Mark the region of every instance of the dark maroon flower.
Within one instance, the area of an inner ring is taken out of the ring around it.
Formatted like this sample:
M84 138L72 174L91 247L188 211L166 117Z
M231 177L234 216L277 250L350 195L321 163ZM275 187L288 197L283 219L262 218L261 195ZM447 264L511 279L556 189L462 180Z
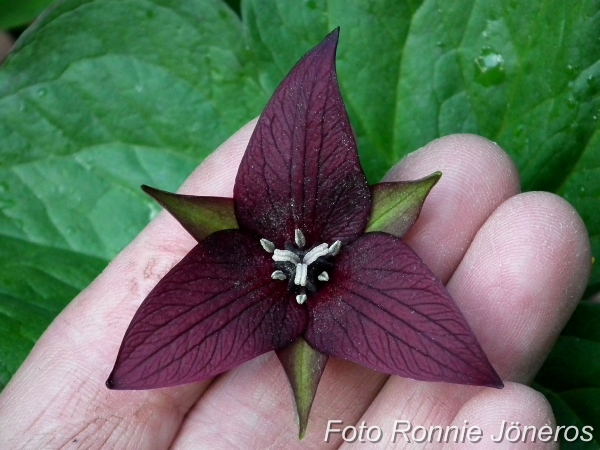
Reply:
M299 353L292 343L309 343L299 351L312 353L316 365L323 366L327 355L343 358L382 372L422 380L499 387L503 384L487 359L467 323L441 282L400 238L384 232L365 232L372 210L372 195L359 162L355 141L337 83L334 60L338 36L338 29L302 58L277 89L259 119L239 169L235 183L233 200L183 196L145 188L173 213L200 243L158 283L137 311L127 331L107 385L110 389L149 389L188 383L212 377L270 350L278 350L292 383L299 382L290 363ZM194 211L206 211L229 228L209 235ZM396 184L383 183L372 190L376 198L389 198Z

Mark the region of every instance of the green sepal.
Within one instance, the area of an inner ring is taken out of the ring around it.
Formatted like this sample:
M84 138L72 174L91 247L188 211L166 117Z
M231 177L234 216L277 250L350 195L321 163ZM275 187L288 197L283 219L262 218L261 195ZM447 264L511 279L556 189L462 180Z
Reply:
M365 232L381 231L401 237L408 231L418 218L425 199L433 187L439 180L442 174L438 171L424 178L412 181L390 182L379 183L371 186L372 204L371 216L366 228Z
M299 422L299 440L304 438L308 421L309 415L321 376L325 368L328 356L323 354L309 346L303 338L299 338L290 345L276 352L289 380L292 389L297 411Z
M228 229L237 229L238 226L234 211L234 201L232 198L195 196L175 194L160 190L144 185L140 187L176 218L183 227L199 242L209 235L217 231Z

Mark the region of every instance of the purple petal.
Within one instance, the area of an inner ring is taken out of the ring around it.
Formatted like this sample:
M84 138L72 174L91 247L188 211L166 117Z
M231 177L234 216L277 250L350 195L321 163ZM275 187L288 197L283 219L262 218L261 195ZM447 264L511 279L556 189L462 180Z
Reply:
M294 242L294 230L299 229L304 233L308 247L325 242L341 241L348 242L357 238L363 231L368 220L371 204L369 188L359 162L356 145L339 89L335 69L335 56L338 34L337 29L301 59L279 86L260 117L239 169L234 190L236 217L241 228L248 229L273 242L280 248L287 242Z
M441 381L465 384L502 387L502 382L492 367L460 311L444 287L420 259L402 240L384 233L369 233L360 238L339 255L328 285L308 304L310 320L305 339L313 347L324 353L353 361L379 371L425 381Z
M227 230L214 233L198 245L162 279L138 309L126 333L113 370L107 382L108 387L114 389L150 389L188 383L215 376L267 351L280 348L290 343L302 333L307 323L307 311L297 304L294 297L287 294L287 283L272 280L270 276L273 269L271 255L264 251L256 236L237 230Z

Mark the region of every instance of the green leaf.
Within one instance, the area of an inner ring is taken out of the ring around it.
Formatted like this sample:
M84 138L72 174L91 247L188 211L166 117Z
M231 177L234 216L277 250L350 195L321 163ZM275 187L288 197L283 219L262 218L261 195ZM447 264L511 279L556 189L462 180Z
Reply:
M291 386L299 421L299 438L302 440L306 432L310 412L322 374L325 368L328 356L319 352L308 345L303 338L299 338L288 346L281 350L277 351L277 355L285 371Z
M537 382L557 392L584 387L595 387L600 388L600 343L594 342L577 337L567 336L561 336L558 340L547 360L536 378Z
M142 185L142 189L151 196L177 219L184 228L199 242L214 232L227 229L234 229L238 228L237 220L234 211L234 203L232 198L212 197L204 197L175 194Z
M593 429L593 433L596 443L600 442L600 389L594 389L578 389L562 393L561 397L566 404L574 411L576 411L578 416L584 424L589 424Z
M365 231L368 232L381 231L401 237L408 231L418 218L424 202L428 194L441 177L442 172L436 172L420 180L400 182L384 182L371 186L373 204L370 218Z
M11 290L16 280L0 276L0 320L2 375L0 386L5 384L49 322L161 209L138 188L142 184L151 184L174 191L196 165L238 127L258 113L266 96L245 73L253 66L241 62L245 54L239 20L229 8L217 1L186 2L172 1L62 1L22 36L0 73L0 242L21 242L23 247L11 254L9 274L28 273L24 286L40 284L47 286L51 281L42 266L36 265L37 271L29 270L30 260L37 254L53 255L43 258L59 281L72 271L79 271L77 281L43 294L23 289ZM235 105L235 111L224 113L214 105Z
M39 14L45 9L52 4L56 0L0 0L0 30L6 30L26 25L34 21Z
M600 344L600 327L597 325L600 324L600 303L581 302L577 307L571 318L562 332L562 336L570 336L584 339Z
M598 329L598 325L600 318L600 304L582 302L578 306L571 319L564 330L537 376L536 382L547 388L559 393L564 391L585 388L600 388L600 333Z
M40 334L44 331L48 324L78 292L85 288L97 273L103 269L107 261L78 253L30 243L24 240L2 236L0 240L0 328L2 335L0 342L0 384L6 384L28 353Z
M600 318L600 304L582 302L578 306L571 319L563 331L551 353L536 377L536 388L546 395L552 405L558 424L566 426L575 425L580 429L584 425L591 425L594 430L594 446L590 443L585 445L581 443L581 447L572 447L574 443L569 444L563 448L600 448L600 333L598 329L598 325Z
M589 426L591 422L582 420L578 415L576 411L570 407L568 403L559 395L538 385L533 386L545 395L552 407L558 426L568 427L573 426L577 428L587 442L580 438L569 442L564 439L563 433L560 434L560 446L561 450L600 450L600 441L596 427L592 432L594 438L590 440L587 434L583 435L581 432L585 426ZM571 431L570 438L573 438L573 431ZM596 422L597 416L594 420Z

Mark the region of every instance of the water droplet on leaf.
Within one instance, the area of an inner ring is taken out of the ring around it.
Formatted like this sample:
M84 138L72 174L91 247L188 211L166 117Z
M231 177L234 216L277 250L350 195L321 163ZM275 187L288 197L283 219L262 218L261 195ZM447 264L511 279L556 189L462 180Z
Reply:
M484 86L488 86L497 85L503 82L506 76L504 66L504 60L502 56L489 47L484 47L479 56L474 60L475 68L475 81Z
M567 74L573 77L574 77L579 70L579 67L576 65L567 64L566 70Z

